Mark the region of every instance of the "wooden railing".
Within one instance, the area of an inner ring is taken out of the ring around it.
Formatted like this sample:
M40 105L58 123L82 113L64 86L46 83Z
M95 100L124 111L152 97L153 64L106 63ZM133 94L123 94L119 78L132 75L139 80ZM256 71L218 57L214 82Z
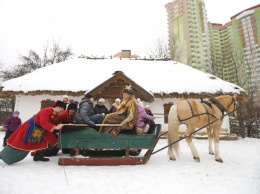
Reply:
M241 127L238 121L231 121L230 124L230 133L233 133L240 137L247 137L258 138L259 140L260 136L260 125L255 124L251 125L248 125L246 124L242 126Z

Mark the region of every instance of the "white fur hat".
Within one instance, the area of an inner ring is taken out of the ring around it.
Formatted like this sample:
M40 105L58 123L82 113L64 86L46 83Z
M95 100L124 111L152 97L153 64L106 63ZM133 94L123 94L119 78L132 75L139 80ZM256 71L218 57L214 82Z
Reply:
M98 101L98 102L105 103L105 100L102 98L101 97Z
M68 95L64 95L63 98L64 100L64 98L68 98L69 99Z
M150 106L148 105L146 105L146 108L150 108Z
M144 107L144 105L140 98L137 98L136 100L136 104L142 107Z
M121 101L118 97L115 101L115 102L119 102L120 104Z

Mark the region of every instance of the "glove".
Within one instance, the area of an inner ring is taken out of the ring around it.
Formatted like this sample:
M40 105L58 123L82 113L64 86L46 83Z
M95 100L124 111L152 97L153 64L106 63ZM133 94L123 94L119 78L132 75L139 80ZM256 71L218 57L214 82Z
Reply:
M121 127L122 126L128 122L123 121L123 122L120 123Z
M95 128L97 126L95 124L91 124L90 126L91 128Z

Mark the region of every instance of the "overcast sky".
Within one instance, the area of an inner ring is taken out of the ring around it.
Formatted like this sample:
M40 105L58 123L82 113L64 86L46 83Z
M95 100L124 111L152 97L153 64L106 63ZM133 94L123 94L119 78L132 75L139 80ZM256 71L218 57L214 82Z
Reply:
M132 54L136 54L142 57L146 55L148 50L154 46L153 40L167 36L167 20L166 11L164 5L171 1L167 0L102 0L27 0L0 0L0 61L7 66L17 64L18 58L18 54L27 54L31 48L42 55L43 46L48 42L52 43L52 39L59 40L61 47L71 46L74 53L78 56L82 54L87 55L105 55L107 56L115 54L123 49L128 49L132 50ZM220 0L216 1L210 0L205 0L206 7L209 21L216 23L225 23L229 21L231 16L249 7L259 4L259 0Z

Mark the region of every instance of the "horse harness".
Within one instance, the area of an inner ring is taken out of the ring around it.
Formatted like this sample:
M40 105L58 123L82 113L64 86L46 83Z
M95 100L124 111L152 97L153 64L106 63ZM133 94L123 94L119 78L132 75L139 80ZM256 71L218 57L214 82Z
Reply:
M178 117L179 121L184 124L186 123L184 121L188 120L194 117L204 115L208 115L208 122L210 122L210 116L211 116L217 119L218 118L214 115L213 115L210 113L209 112L205 105L204 104L208 105L212 110L212 106L211 103L207 102L208 101L203 101L201 102L205 110L205 113L195 114L192 107L190 103L187 99L182 99L185 100L187 102L190 108L192 115L192 116L185 119L180 119L178 115ZM213 110L214 112L214 109Z
M204 114L208 115L208 123L210 123L210 116L215 118L215 119L219 120L221 118L218 118L214 113L214 115L210 113L209 112L205 105L206 105L212 109L215 114L215 111L213 107L212 108L212 104L216 105L221 111L222 113L221 121L224 117L224 112L227 112L228 114L228 110L227 110L234 102L234 109L231 113L235 112L236 108L236 104L234 98L232 98L232 102L229 104L227 108L226 108L218 101L215 98L211 97L209 101L204 101L201 97L201 103L205 110L205 113L195 114L192 107L190 103L187 99L185 99L189 106L192 114L192 116L185 119L180 119L178 115L178 117L179 121L184 124L185 124L184 120L185 121L197 116L206 115Z

